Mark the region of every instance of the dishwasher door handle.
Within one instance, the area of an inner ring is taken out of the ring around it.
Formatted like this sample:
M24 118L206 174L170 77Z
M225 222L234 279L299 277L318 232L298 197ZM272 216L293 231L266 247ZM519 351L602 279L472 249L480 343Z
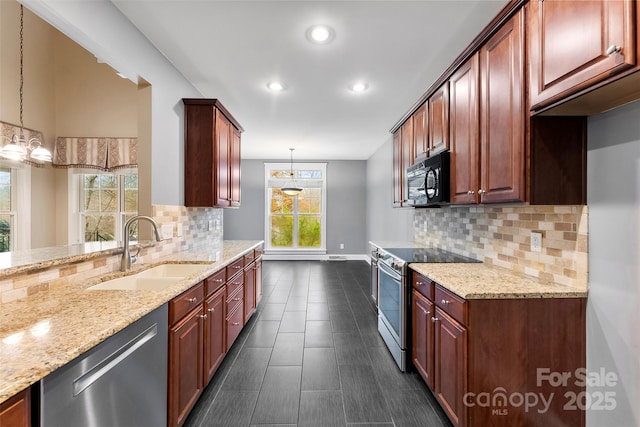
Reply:
M78 395L138 349L157 335L158 327L156 323L115 351L111 354L95 365L84 374L73 381L74 397Z

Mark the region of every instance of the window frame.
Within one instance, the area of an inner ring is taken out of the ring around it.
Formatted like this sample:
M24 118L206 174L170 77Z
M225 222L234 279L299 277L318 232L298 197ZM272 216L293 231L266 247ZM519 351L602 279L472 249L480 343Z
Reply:
M271 209L269 181L275 179L270 177L271 171L278 170L290 170L292 167L291 163L271 163L265 162L264 180L265 200L265 212L264 216L265 226L265 253L282 255L291 254L299 255L308 254L321 255L327 253L326 227L327 221L327 207L326 203L327 197L327 163L293 163L294 172L301 170L316 170L321 172L322 178L314 178L315 181L321 181L321 198L320 220L321 230L320 237L321 241L320 246L316 248L310 247L298 247L298 219L300 214L298 211L298 195L294 196L294 206L293 215L294 219L293 230L293 247L273 247L271 244ZM295 179L298 185L304 188L304 179Z

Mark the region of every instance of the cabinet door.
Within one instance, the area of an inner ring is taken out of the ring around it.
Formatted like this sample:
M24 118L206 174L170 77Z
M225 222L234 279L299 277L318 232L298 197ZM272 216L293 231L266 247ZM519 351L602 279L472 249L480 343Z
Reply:
M428 103L426 101L413 115L413 152L415 158L413 164L418 159L426 158L429 154L428 139L428 134L427 107Z
M256 307L260 302L262 295L262 258L257 258L254 268L255 276L255 295Z
M433 375L434 367L434 327L431 318L435 315L433 311L433 303L423 296L415 290L412 293L412 331L413 335L412 354L413 364L431 390L434 390L434 379Z
M393 166L392 170L393 190L393 207L402 207L403 194L402 181L403 183L402 164L402 156L401 133L401 129L398 129L393 135Z
M217 190L217 206L222 207L229 207L231 197L230 190L230 176L229 178L230 166L231 128L232 126L228 119L218 110L215 110L215 151L218 158L213 160L218 167L216 176L217 182L215 186Z
M225 286L219 289L205 301L205 314L206 316L204 324L204 384L206 385L210 381L226 354L225 331L225 315L224 311L225 301Z
M524 201L525 193L524 185L525 113L524 78L524 12L521 10L492 37L484 44L480 51L480 116L481 120L480 145L481 160L480 165L480 203L500 202Z
M534 0L530 2L530 16L529 20L530 36L529 42L531 71L530 76L530 103L534 110L585 88L637 63L634 19L633 14L633 0L549 1Z
M428 103L429 120L428 121L429 125L428 130L429 134L429 155L449 149L449 86L445 83L429 98Z
M238 129L231 125L230 167L230 207L240 207L241 203L241 157L240 159L241 153L240 151L241 147L241 135Z
M454 426L465 426L467 409L463 401L467 388L467 333L466 329L436 306L435 315L432 319L434 326L435 341L434 346L435 350L434 369L435 384L434 393Z
M413 144L413 121L411 117L401 126L401 165L402 195L402 204L405 205L408 198L408 184L406 172L406 169L413 164L414 159Z
M244 322L245 324L254 312L256 308L255 277L254 262L245 268L244 273Z
M30 389L26 389L1 404L0 405L0 427L27 427L31 426L31 414L30 393Z
M196 402L203 388L203 307L201 303L199 307L187 315L178 323L170 328L169 333L169 426L175 426L182 425L193 406Z
M449 80L450 91L450 188L451 202L459 204L477 203L478 199L477 191L479 187L479 162L478 92L478 62L477 55L473 55Z

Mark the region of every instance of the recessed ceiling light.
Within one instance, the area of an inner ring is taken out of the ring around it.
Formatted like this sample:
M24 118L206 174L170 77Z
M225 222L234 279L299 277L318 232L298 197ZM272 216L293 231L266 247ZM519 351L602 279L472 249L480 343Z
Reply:
M307 30L306 35L309 41L318 44L326 44L332 41L335 36L335 32L331 27L324 25L314 25Z
M349 84L349 89L354 92L358 93L366 91L368 89L368 85L366 83L362 82L356 82L350 85Z
M267 88L272 91L277 92L283 91L287 88L286 87L283 83L276 81L272 81L267 84Z

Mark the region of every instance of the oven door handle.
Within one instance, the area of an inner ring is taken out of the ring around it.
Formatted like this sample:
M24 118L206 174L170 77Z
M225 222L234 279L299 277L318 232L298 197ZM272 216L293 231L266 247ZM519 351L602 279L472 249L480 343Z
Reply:
M378 261L378 265L379 271L381 271L390 276L397 281L400 282L402 281L402 276L397 272L389 267L386 263Z

